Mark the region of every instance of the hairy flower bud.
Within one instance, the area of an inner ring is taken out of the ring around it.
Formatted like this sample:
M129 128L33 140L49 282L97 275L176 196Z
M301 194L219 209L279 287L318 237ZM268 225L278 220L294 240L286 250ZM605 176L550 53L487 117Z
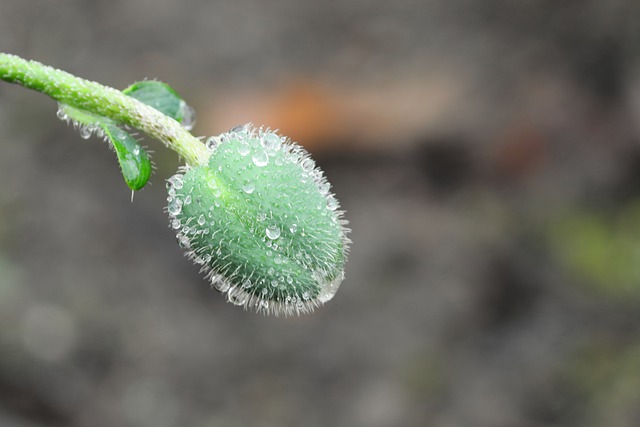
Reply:
M348 230L337 200L330 192L330 186L323 174L304 149L271 131L244 125L207 141L211 154L208 164L184 169L168 180L168 210L171 227L176 230L178 241L187 251L188 256L201 266L217 289L226 294L230 302L265 313L290 315L308 312L332 298L343 279L349 240L346 236Z

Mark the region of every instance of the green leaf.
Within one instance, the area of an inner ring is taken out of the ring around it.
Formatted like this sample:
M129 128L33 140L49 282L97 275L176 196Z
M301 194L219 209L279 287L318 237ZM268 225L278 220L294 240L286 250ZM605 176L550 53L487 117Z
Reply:
M130 134L116 125L111 119L60 103L58 115L61 119L72 122L74 126L79 129L82 137L87 139L94 133L102 136L111 143L116 153L123 177L128 186L134 191L143 188L148 181L151 173L151 163L148 154Z
M122 129L112 124L102 123L101 127L106 136L112 143L118 159L124 179L128 186L133 190L138 190L144 187L148 181L152 170L151 163L148 154L130 134Z
M134 83L123 91L123 93L136 99L150 106L181 123L188 130L192 127L194 120L194 113L192 108L188 106L184 100L168 85L158 81L148 80Z

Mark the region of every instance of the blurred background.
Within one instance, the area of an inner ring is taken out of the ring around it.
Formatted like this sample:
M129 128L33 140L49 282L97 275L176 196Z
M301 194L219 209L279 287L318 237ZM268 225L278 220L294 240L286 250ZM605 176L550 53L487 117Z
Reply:
M266 318L225 303L181 252L166 221L164 182L179 166L174 154L147 138L157 169L150 185L131 199L112 152L95 137L87 141L55 117L56 103L40 94L0 82L0 426L204 426L432 426L437 427L640 426L640 3L634 0L585 1L497 0L210 1L202 0L60 1L6 0L0 2L0 48L121 89L142 78L156 78L172 85L197 111L196 136L215 135L247 121L278 129L310 150L329 178L351 224L353 245L346 278L335 299L312 315L292 318Z

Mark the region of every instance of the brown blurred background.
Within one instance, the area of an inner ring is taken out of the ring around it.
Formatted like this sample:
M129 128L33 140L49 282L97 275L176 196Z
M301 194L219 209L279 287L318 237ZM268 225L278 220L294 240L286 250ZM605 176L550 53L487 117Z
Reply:
M0 1L0 48L120 88L142 78L156 78L171 84L198 112L195 135L216 135L239 123L251 122L277 128L308 148L325 170L351 222L353 246L346 279L335 299L312 315L287 319L262 317L225 303L182 255L164 213L164 181L177 169L177 158L154 141L146 140L158 168L150 186L137 194L133 205L112 153L96 138L86 141L55 117L56 104L42 95L0 82L0 426L198 426L341 426L528 427L640 426L640 3L634 0L540 1L523 0L215 1L198 0L60 1L8 0Z

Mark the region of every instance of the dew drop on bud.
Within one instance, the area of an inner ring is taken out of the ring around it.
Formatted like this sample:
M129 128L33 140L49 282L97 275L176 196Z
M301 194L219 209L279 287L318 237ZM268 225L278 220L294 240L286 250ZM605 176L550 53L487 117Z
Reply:
M171 200L168 205L168 212L172 215L177 215L181 212L182 208L182 203L181 199L177 198L176 198L172 200Z
M338 206L338 202L334 196L333 195L329 195L327 198L327 209L334 211L336 210Z
M246 142L242 141L243 142L240 142L237 148L238 153L243 157L249 154L251 150L251 149L250 145Z
M269 160L268 155L264 150L260 149L258 149L254 154L252 158L253 163L257 166L259 167L263 167L267 165Z
M275 156L280 149L282 142L280 138L277 134L273 133L268 133L263 136L263 145L266 151L269 156Z
M229 292L228 296L229 300L232 304L240 306L240 305L244 305L247 300L249 296L249 295L243 292Z
M301 163L301 165L304 171L309 172L313 170L315 163L311 158L305 158Z
M328 194L330 187L330 186L329 182L324 182L320 184L319 187L320 194L324 195Z
M223 280L215 280L213 283L214 288L223 293L228 291L230 287L229 283Z
M208 150L209 149L211 151L216 149L218 145L218 141L215 137L211 137L207 139L205 144Z
M182 179L180 175L175 175L173 176L167 180L167 190L171 187L177 190L181 189L183 187L183 183Z
M266 228L266 234L268 238L274 240L280 237L281 231L276 225L271 225Z
M247 181L243 186L243 191L248 194L252 194L255 189L255 183L251 181Z

